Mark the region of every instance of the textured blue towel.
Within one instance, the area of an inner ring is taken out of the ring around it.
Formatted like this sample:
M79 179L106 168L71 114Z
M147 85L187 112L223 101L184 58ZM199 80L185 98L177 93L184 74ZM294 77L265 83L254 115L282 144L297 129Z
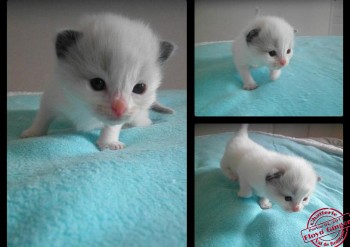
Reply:
M232 42L219 42L196 46L195 51L195 116L343 116L343 42L342 37L325 36L327 37L296 37L294 55L289 65L282 70L282 76L272 83L269 78L269 72L267 68L259 68L251 70L252 74L259 86L256 90L250 91L243 90L241 78L233 64L231 50Z
M264 210L259 207L257 196L247 199L242 199L237 197L239 186L237 182L231 181L222 174L219 166L227 141L232 137L233 133L226 133L195 138L195 231L196 247L205 247L260 246L279 247L283 246L298 247L314 246L310 243L305 244L299 232L305 228L309 217L318 208L334 208L343 212L343 156L322 151L314 146L300 144L283 138L269 136L256 133L249 133L250 138L267 148L281 153L298 155L312 162L316 171L322 178L308 204L301 213L287 213L277 205L273 205L272 209Z
M122 130L120 138L126 145L126 149L115 151L107 150L100 152L95 144L99 130L82 133L74 132L67 123L55 123L50 130L50 135L37 138L19 139L20 132L30 125L38 108L39 96L16 96L8 97L7 192L8 224L7 229L8 247L80 246L86 247L145 246L186 246L186 173L187 169L186 126L186 90L169 90L160 92L159 101L175 110L174 116L152 112L151 119L155 122L152 126L141 128L131 128Z

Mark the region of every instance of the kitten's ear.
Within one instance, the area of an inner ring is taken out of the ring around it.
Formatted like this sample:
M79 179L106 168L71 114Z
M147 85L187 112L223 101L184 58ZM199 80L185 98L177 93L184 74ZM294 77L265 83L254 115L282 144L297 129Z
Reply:
M246 36L246 42L249 43L256 37L259 35L260 29L254 29L250 31L249 32Z
M77 31L69 30L65 30L63 31L62 31L57 34L55 46L56 48L56 54L59 59L64 59L68 51L68 48L77 43L78 39L80 39L82 35L82 33Z
M267 182L271 182L275 180L273 179L279 179L284 173L284 171L279 170L275 168L272 171L267 174L265 179Z
M163 64L172 54L175 48L175 45L173 43L166 41L161 41L160 44L160 54L158 60L160 64Z

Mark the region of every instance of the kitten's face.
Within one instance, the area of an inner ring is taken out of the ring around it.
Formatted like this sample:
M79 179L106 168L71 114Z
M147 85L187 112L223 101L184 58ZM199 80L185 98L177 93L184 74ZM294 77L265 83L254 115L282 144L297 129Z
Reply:
M309 197L310 197L313 191L313 187L311 186L307 188L303 186L305 185L299 184L295 184L291 187L288 182L285 181L288 174L286 174L284 178L281 177L280 182L278 187L275 187L275 189L271 195L272 196L274 201L280 205L285 211L291 212L295 212L302 211L305 205L307 205L309 201Z
M59 73L66 88L84 102L86 106L96 117L107 124L114 124L125 123L136 114L149 108L156 99L156 91L161 81L161 63L169 57L173 50L172 44L165 42L160 42L148 28L126 19L108 19L104 18L89 20L89 28L78 31L64 31L58 34L56 44L56 50L59 66ZM135 37L136 33L144 38ZM120 25L116 23L125 22Z
M267 186L271 199L281 206L285 211L291 212L295 212L302 211L305 205L307 205L314 190L317 182L319 178L311 171L301 171L291 170L283 173L275 173L275 176L271 179L267 179Z
M293 55L294 37L294 31L292 27L287 23L283 21L279 21L278 19L266 20L262 20L258 23L257 27L249 31L246 36L246 39L248 47L262 64L272 69L279 69L283 67L288 65Z

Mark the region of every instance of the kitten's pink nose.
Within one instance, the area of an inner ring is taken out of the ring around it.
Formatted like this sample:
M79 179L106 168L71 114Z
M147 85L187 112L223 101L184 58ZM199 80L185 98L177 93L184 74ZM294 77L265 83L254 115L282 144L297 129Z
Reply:
M117 117L121 117L125 112L127 108L127 105L124 99L122 98L118 98L120 99L115 100L112 105L112 109L115 114Z
M293 212L297 212L300 211L300 206L298 205L293 206L293 210L292 208Z
M280 63L282 66L286 65L287 62L285 58L282 58L280 61Z

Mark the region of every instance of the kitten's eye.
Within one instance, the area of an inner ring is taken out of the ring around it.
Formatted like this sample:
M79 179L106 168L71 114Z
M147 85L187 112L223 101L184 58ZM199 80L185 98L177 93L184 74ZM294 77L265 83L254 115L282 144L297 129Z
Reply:
M288 196L286 196L285 199L285 201L292 201L292 197Z
M105 84L104 80L103 80L100 78L93 78L95 79L91 79L90 82L91 87L96 91L101 91L105 89L106 88L106 84Z
M146 84L142 83L139 83L135 85L132 92L136 94L143 94L146 90Z
M304 201L307 201L308 197L306 197L302 200Z
M287 52L287 54L290 54L291 50L292 49L288 49Z
M273 51L268 52L271 57L272 55L272 57L277 55L276 51L273 50Z

